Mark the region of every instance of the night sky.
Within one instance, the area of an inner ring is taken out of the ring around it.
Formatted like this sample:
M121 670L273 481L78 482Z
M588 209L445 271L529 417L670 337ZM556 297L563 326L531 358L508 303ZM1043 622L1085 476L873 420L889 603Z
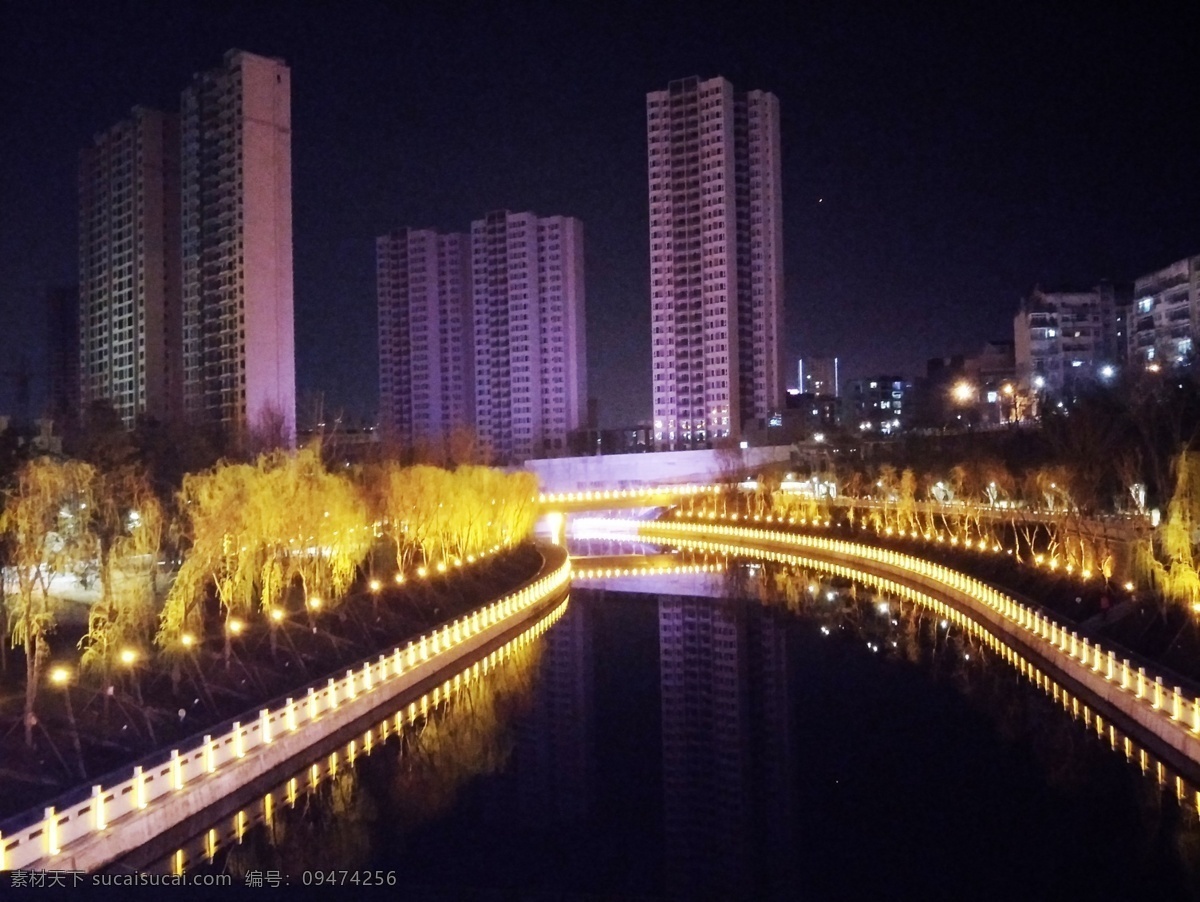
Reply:
M679 77L724 75L740 89L766 89L778 95L782 113L787 371L794 380L796 354L839 355L849 376L894 371L917 376L929 357L977 351L986 339L1009 338L1018 301L1033 285L1089 287L1102 278L1129 279L1200 251L1200 73L1192 17L1156 4L1070 15L1044 4L956 4L957 12L884 13L842 4L701 5L531 4L180 2L0 2L0 374L25 350L44 388L44 288L76 280L76 152L138 104L174 110L191 73L215 67L230 47L283 58L292 69L293 158L297 380L301 400L323 392L327 408L373 417L377 400L373 238L404 225L463 230L485 211L502 208L577 216L586 228L589 383L604 425L630 423L651 415L645 94ZM12 409L12 387L0 375L0 412Z

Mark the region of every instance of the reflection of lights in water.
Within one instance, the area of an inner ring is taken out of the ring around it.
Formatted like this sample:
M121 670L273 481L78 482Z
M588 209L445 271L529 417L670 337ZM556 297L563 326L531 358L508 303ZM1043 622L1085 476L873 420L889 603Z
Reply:
M1192 802L1188 809L1200 817L1200 788L1175 775L1131 738L1105 722L1102 716L1093 712L1088 704L1071 695L1048 675L978 622L946 602L906 585L869 572L826 560L726 542L718 542L673 536L670 541L678 547L759 559L795 567L813 569L842 578L848 578L940 614L939 627L948 631L951 623L963 629L965 638L976 640L1057 702L1076 720L1082 719L1086 727L1094 727L1098 737L1107 739L1115 752L1120 738L1127 761L1132 762L1136 753L1139 767L1147 776L1152 768L1159 786L1165 787L1169 776L1173 780L1176 799L1181 803L1190 798ZM1119 684L1122 689L1133 689L1132 680L1137 679L1136 698L1145 698L1171 720L1183 721L1180 694L1173 691L1171 705L1165 704L1163 681L1148 682L1144 671L1134 673L1125 661L1118 676L1112 649L1107 652L1104 679ZM1070 651L1070 658L1084 662L1094 661L1088 669L1099 673L1102 668L1099 646L1088 647L1086 641L1077 648L1076 637L1054 623L1052 636L1046 636L1049 620L1041 625L1041 632L1023 623L1035 635L1050 639L1048 646ZM1192 708L1191 733L1200 733L1200 702ZM809 584L809 593L816 595L816 585ZM830 635L827 627L821 626L823 635ZM873 643L867 643L873 652L879 649ZM833 599L837 593L828 591L827 597Z
M404 730L429 717L430 712L451 704L463 690L475 683L509 659L513 654L535 642L564 615L570 599L565 600L528 630L469 666L367 730L360 740L352 739L345 747L346 762L352 767L359 756L370 755L375 745L373 738L377 731L381 742L400 735ZM176 875L184 873L189 865L197 863L201 857L211 864L219 851L232 842L241 843L249 829L260 824L271 825L275 810L275 794L279 795L294 809L301 793L297 777L293 776L254 805L240 810L231 818L213 827L184 847L177 849L164 864ZM336 749L328 757L312 763L303 773L307 782L305 792L311 792L338 774L341 760Z

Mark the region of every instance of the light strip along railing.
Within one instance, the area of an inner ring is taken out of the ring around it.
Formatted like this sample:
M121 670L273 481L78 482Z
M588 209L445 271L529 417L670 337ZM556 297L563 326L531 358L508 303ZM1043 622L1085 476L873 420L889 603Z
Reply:
M661 495L686 496L714 494L723 490L723 486L698 484L685 484L683 485L655 485L624 489L599 489L570 491L539 494L538 501L541 505L565 503L617 500L634 500Z
M97 838L121 819L146 813L226 772L278 740L298 734L322 721L322 716L351 704L369 711L368 698L403 675L412 683L442 668L459 646L487 631L494 632L533 605L552 596L571 581L571 563L567 558L558 568L526 586L411 641L347 671L341 680L330 676L324 685L309 685L299 698L288 697L284 705L273 709L263 708L252 723L234 722L231 729L219 736L205 735L201 743L185 750L172 750L169 758L148 768L135 764L128 779L111 786L94 785L90 797L61 811L47 806L43 818L11 835L0 835L0 871L27 868L34 864L44 869L69 859L72 845Z
M402 735L406 722L410 727L442 705L448 705L464 690L488 675L489 669L502 665L514 651L529 645L552 627L565 613L568 604L566 599L529 628L410 703L400 708L363 733L360 741L352 738L344 748L345 762L352 767L360 754L370 755L374 745L388 742L389 736ZM205 860L211 864L218 851L233 841L240 843L248 830L259 823L271 823L278 794L281 803L294 808L301 793L315 790L322 780L336 775L342 763L341 752L334 750L326 756L316 760L265 795L258 806L250 805L189 841L186 848L180 847L170 858L171 873L181 876L189 866L199 865Z
M1165 687L1163 677L1149 673L1145 667L1131 665L1129 658L1118 659L1113 649L1105 650L1048 616L984 582L940 564L900 552L842 540L784 531L714 524L608 519L599 522L642 537L698 536L719 539L764 542L864 560L952 590L978 614L1007 633L1018 636L1099 698L1105 699L1189 759L1200 764L1200 697L1185 697L1181 686Z

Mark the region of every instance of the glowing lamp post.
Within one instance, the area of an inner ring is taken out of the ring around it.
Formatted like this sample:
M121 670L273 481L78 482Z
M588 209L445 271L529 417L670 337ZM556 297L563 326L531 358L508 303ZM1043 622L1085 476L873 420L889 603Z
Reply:
M80 777L86 779L86 773L76 719L74 714L70 691L70 686L73 674L66 666L56 666L51 669L49 676L51 684L63 691L64 706L68 721L72 742Z

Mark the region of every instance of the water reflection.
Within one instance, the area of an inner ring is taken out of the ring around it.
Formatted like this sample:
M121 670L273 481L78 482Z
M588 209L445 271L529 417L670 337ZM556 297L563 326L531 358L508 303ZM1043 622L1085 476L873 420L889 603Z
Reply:
M777 887L786 885L786 878L774 871L789 858L784 852L790 845L791 751L792 733L788 693L786 625L778 612L752 603L666 595L658 599L666 883L672 895L683 898L741 896L753 887L761 898L760 880Z
M157 868L180 873L186 870L223 870L242 880L249 874L297 875L328 868L352 870L369 866L384 849L388 855L403 855L405 838L418 826L444 815L453 805L464 784L478 776L503 770L513 751L510 723L527 708L543 651L542 636L564 615L569 603L565 601L531 629L383 719L343 747L315 761L254 804L193 838Z
M707 549L666 557L641 548L661 565L654 576L607 577L602 590L574 589L569 607L552 629L452 681L322 760L179 853L189 866L206 859L233 873L367 868L397 871L406 889L429 898L455 898L474 892L616 894L678 898L1200 898L1200 793L1095 712L981 627L916 593L777 560L741 561Z

